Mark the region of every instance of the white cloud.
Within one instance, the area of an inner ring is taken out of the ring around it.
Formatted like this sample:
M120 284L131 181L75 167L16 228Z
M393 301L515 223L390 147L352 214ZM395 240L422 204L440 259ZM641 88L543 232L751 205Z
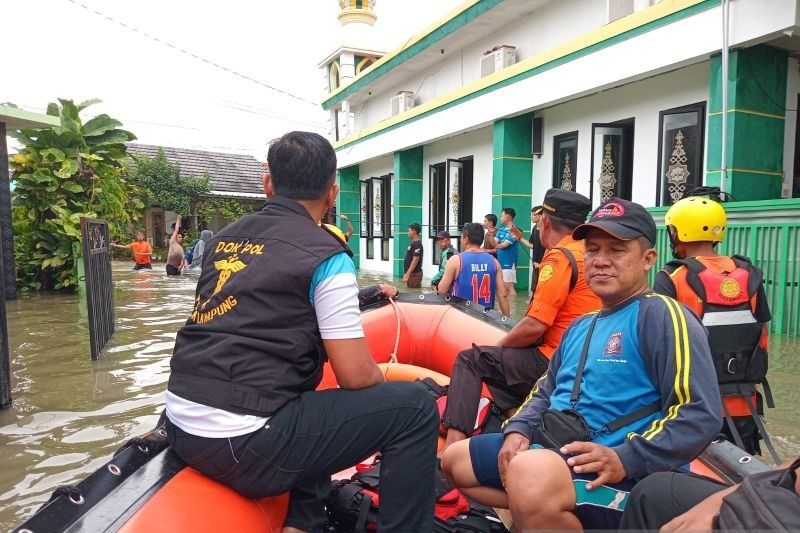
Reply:
M222 3L205 0L138 0L134 3L91 0L1 0L4 39L7 55L0 81L0 102L10 101L33 110L43 110L47 103L61 97L76 99L100 98L105 102L90 109L93 113L105 112L119 119L144 143L250 153L263 160L266 141L294 128L322 132L327 114L319 107L270 90L212 66L129 28L133 27L258 80L317 103L321 97L321 77L316 65L336 47L338 2L334 0L284 1L272 0L228 0ZM460 0L378 0L376 32L393 48L454 8ZM129 26L125 28L78 5L85 5Z

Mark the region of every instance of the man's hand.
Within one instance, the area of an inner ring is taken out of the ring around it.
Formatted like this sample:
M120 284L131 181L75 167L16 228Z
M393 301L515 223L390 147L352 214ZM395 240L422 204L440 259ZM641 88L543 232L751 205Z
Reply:
M388 284L379 284L379 287L383 296L386 298L396 298L399 294L399 290L395 286Z
M517 454L530 448L530 442L525 436L519 433L514 432L508 434L504 439L503 445L498 455L498 468L501 480L505 487L506 471L509 463Z
M713 531L713 521L716 513L718 513L722 503L722 499L737 487L733 487L713 494L705 499L683 514L676 517L665 525L661 527L660 532L666 532L686 530L709 532Z
M407 273L403 275L402 281L405 283L407 283L409 279L409 274Z
M340 214L339 216L341 219L346 221L349 220L347 216L343 214Z
M606 483L617 483L626 479L626 472L616 452L611 448L592 442L573 442L560 449L562 454L575 454L567 460L567 464L577 473L583 474L588 473L596 473L598 477L587 485L587 489L591 490Z

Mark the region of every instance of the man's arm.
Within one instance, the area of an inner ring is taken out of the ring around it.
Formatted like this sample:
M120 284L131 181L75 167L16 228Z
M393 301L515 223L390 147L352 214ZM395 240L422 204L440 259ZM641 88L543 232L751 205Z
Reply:
M438 271L435 273L431 280L431 284L435 286L439 283L443 276L448 261L452 256L449 249L447 249L442 252L442 259L441 259Z
M642 301L639 313L638 334L641 354L651 378L660 391L663 416L651 423L641 434L631 434L624 443L614 448L622 463L629 479L687 464L707 446L722 425L720 396L716 376L705 329L694 315L681 304L653 293Z
M121 249L130 249L133 243L132 243L125 245L121 245L113 243L109 244L113 247Z
M569 283L571 276L571 267L566 257L562 251L556 249L548 251L543 260L542 265L551 268L551 275L545 279L540 279L533 297L528 307L525 317L515 325L513 329L499 341L499 345L513 347L526 347L531 345L540 338L553 323L559 311L566 301L569 294Z
M360 389L372 386L384 381L384 377L379 368L371 356L368 346L363 338L355 338L351 339L322 339L334 373L341 388L348 389Z
M352 236L354 232L354 228L352 224L347 216L342 214L340 218L345 221L346 227L347 229L345 233L345 237L348 241L351 236Z
M437 291L439 295L445 295L449 293L452 287L453 282L457 274L460 263L460 258L458 255L454 255L448 259L443 276L437 287Z
M347 254L341 253L329 258L318 267L313 276L309 294L310 299L315 311L320 334L335 375L340 386L347 389L356 389L365 388L384 381L382 373L372 358L365 340L360 320L359 295L354 264Z
M170 238L170 242L175 242L181 226L181 215L177 215L174 229L172 234Z
M419 262L420 258L420 254L422 250L421 246L415 248L413 252L414 256L408 268L403 277L403 281L407 282L409 278L411 273L415 271L416 267Z
M542 336L549 326L536 319L529 316L525 316L504 336L496 343L500 346L517 347L528 347L532 345Z
M504 316L510 316L510 310L507 297L507 291L506 284L503 282L502 267L497 259L493 259L495 264L496 273L495 288L498 301L501 311Z

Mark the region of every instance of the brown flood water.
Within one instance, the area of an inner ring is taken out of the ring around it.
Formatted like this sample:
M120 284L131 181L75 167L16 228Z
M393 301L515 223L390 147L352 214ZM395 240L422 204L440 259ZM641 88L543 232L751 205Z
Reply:
M75 483L106 462L117 447L125 441L154 427L163 406L164 392L169 372L169 361L176 333L189 314L193 302L195 277L167 278L160 264L152 271L131 272L129 263L114 263L117 330L100 361L92 362L90 358L85 306L78 295L48 294L26 296L7 304L14 406L0 414L0 532L12 528L41 505L58 485ZM800 338L772 337L770 379L778 408L767 411L767 425L776 438L776 445L784 456L800 455L800 416L796 407L800 401ZM365 272L360 275L362 285L391 280L387 276ZM527 302L527 294L519 294L514 302L515 316L522 316Z

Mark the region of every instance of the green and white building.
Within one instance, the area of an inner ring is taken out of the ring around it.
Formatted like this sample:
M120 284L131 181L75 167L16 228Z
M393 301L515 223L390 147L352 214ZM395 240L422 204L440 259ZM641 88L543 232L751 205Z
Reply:
M469 0L394 51L384 54L368 44L376 13L374 0L339 0L343 43L320 64L325 93L321 106L330 112L330 136L337 152L341 193L338 208L355 222L357 236L350 240L360 268L400 274L408 240L404 231L412 221L423 224L424 272L427 278L437 270L438 253L432 236L444 228L456 235L464 222L476 221L507 206L516 208L518 226L528 228L529 212L551 186L572 189L590 197L595 206L608 196L621 196L646 205L659 220L668 205L697 185L722 185L736 201L727 205L731 221L726 251L748 254L765 270L777 331L800 334L800 265L798 259L800 196L800 156L797 115L800 93L800 2L796 0ZM530 260L520 253L518 289L527 288ZM669 253L662 230L659 247L664 257Z

